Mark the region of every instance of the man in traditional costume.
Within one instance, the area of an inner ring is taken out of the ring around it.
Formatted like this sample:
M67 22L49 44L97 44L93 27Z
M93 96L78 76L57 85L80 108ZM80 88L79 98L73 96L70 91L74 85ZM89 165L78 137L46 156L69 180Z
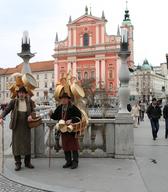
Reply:
M21 169L21 155L25 156L24 160L25 166L26 167L31 169L35 167L31 164L31 130L28 126L28 121L32 121L32 117L31 114L33 111L35 106L34 103L27 94L27 89L23 86L18 89L17 94L17 98L11 100L7 107L4 110L0 116L0 124L3 123L3 120L6 115L11 112L10 130L11 128L12 130L12 151L14 156L15 162L15 170L18 171Z
M76 123L80 121L81 117L82 116L80 111L76 106L71 103L71 98L68 94L64 92L60 97L61 103L55 110L54 112L50 111L49 116L50 114L51 119L58 120L64 120L66 123L66 125L70 125L72 123ZM79 157L78 153L79 147L78 138L76 137L77 133L72 131L73 132L69 132L67 131L65 132L61 132L62 142L62 146L64 151L66 163L63 166L63 168L69 168L74 169L78 167L78 157Z

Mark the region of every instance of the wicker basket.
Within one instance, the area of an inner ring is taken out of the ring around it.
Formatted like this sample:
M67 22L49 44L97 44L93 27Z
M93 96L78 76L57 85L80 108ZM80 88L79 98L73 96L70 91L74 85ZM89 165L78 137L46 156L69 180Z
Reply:
M28 124L29 128L35 128L39 127L42 123L42 121L41 117L35 117L32 121L28 121Z
M71 125L73 126L73 132L80 132L78 133L83 134L85 129L87 128L88 124L88 117L85 111L81 109L80 110L82 114L82 117L80 121L76 123L72 123Z

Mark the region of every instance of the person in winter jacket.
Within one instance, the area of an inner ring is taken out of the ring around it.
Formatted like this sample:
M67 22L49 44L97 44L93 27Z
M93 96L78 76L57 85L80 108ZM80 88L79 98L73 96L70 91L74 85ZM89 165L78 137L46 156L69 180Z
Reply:
M158 131L159 131L159 120L162 114L161 113L161 108L157 105L157 101L155 97L154 99L153 97L152 102L148 107L146 112L148 116L149 120L150 119L152 130L153 140L156 140Z

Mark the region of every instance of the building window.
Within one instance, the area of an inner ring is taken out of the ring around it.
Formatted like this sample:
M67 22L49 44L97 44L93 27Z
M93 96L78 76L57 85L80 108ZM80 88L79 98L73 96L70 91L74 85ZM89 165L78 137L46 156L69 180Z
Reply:
M37 80L39 80L39 74L37 74L36 78L37 76Z
M78 76L78 80L81 80L81 72L77 72Z
M45 79L47 79L47 74L45 74Z
M54 73L52 73L52 79L54 79Z
M10 94L6 93L6 97L8 98L8 95Z
M85 72L84 75L84 79L88 79L88 72Z
M83 36L83 45L85 46L89 46L89 37L88 33L85 33Z
M0 99L1 97L1 92L0 94Z
M8 82L8 77L6 77L6 82Z
M113 77L113 70L111 68L109 71L109 79L112 79Z
M1 89L1 83L0 85L0 91Z
M39 92L37 92L36 94L37 98L39 96Z
M47 88L47 82L45 82L45 88Z
M95 71L91 71L91 78L95 78Z

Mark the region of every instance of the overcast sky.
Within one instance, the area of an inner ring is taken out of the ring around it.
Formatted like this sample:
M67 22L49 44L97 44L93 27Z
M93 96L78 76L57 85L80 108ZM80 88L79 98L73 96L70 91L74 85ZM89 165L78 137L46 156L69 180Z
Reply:
M94 16L101 17L102 10L104 10L106 19L108 20L106 27L107 34L112 35L117 33L117 28L118 24L121 25L124 15L126 4L126 0L0 0L0 27L1 25L0 34L0 67L6 68L7 67L13 67L22 62L22 59L17 56L17 53L21 51L21 40L23 31L28 29L31 42L31 51L37 53L35 57L30 62L54 59L52 57L54 47L55 33L58 32L59 40L64 40L67 36L67 25L70 14L73 20L83 15L86 5L91 6L92 14ZM135 64L141 64L146 57L150 63L155 66L166 61L165 55L168 51L168 29L167 25L168 13L168 0L162 0L158 1L150 0L128 0L128 8L130 12L130 17L131 21L134 26L134 40Z

